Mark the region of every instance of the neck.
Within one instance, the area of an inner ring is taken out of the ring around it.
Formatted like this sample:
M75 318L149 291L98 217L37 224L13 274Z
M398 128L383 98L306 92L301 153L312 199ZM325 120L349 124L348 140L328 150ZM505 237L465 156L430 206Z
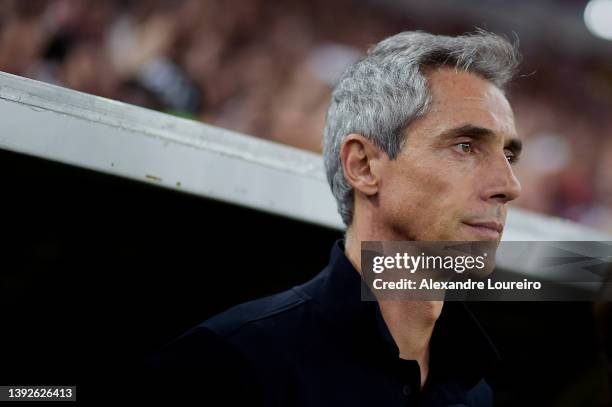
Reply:
M417 360L421 373L421 387L425 383L429 369L429 346L435 323L442 311L443 301L414 301L380 300L379 305L381 313L389 331L400 351L400 358L410 360ZM363 230L357 222L353 222L351 228L347 231L345 245L345 254L357 270L361 273L361 240L401 240L390 236L382 235L373 230Z

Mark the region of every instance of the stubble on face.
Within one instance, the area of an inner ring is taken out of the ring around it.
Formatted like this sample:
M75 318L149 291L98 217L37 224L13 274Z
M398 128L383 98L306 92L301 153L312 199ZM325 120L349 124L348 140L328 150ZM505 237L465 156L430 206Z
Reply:
M508 141L516 138L513 113L503 93L491 83L474 74L441 67L429 73L428 79L433 101L428 114L414 121L405 131L406 139L403 147L397 158L388 162L381 180L378 202L381 227L387 231L386 240L489 240L496 236L491 230L469 226L464 222L493 221L505 224L507 199L495 198L504 194L514 199L516 187L512 181L504 154ZM460 131L455 134L452 129L489 129L491 134L481 140L477 152L465 153L460 141L470 141Z

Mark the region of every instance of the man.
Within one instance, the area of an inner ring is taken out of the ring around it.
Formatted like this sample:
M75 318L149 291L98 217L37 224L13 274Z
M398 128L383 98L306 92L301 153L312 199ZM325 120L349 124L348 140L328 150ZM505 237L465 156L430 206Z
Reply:
M497 353L463 304L437 301L360 301L360 245L361 241L416 240L500 240L503 231L507 203L519 196L520 186L511 169L520 151L513 114L502 89L516 70L519 57L514 45L495 35L481 31L461 37L436 36L421 32L405 32L389 38L374 46L364 58L346 71L333 92L324 135L324 158L328 179L347 230L345 241L340 241L333 247L329 265L314 279L283 293L234 307L192 329L151 360L156 366L184 368L204 397L214 390L230 402L239 400L273 406L322 406L491 405L492 393L484 378L495 364Z

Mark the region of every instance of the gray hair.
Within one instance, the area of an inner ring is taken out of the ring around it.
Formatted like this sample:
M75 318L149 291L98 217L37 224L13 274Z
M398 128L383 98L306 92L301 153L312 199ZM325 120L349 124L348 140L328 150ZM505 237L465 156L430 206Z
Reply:
M354 202L353 189L344 176L340 155L340 148L346 136L352 133L360 134L366 137L387 154L390 159L395 159L403 146L405 139L404 130L415 119L427 113L431 102L431 96L424 73L426 68L447 66L478 74L501 89L512 79L520 61L517 41L513 44L504 38L481 29L473 33L455 37L434 35L423 32L403 32L388 38L370 48L365 57L347 69L340 78L333 92L327 114L323 142L323 155L328 182L337 201L339 212L345 225L349 226L353 219Z

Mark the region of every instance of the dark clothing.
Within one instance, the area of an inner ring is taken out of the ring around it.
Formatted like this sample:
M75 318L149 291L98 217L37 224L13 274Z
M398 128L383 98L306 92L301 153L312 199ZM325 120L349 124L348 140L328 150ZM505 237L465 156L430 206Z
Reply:
M152 360L153 364L166 368L181 367L215 376L198 382L197 376L192 377L197 386L206 387L200 394L205 397L212 391L225 397L227 401L248 401L250 406L261 402L265 406L397 406L417 405L436 406L487 406L492 404L492 391L483 378L497 360L497 353L473 316L462 303L447 302L435 327L430 347L430 369L425 386L420 390L420 371L416 361L400 359L398 349L385 324L377 303L361 301L362 279L345 255L343 246L340 240L334 246L328 266L311 281L275 295L236 306L195 327L169 346Z

